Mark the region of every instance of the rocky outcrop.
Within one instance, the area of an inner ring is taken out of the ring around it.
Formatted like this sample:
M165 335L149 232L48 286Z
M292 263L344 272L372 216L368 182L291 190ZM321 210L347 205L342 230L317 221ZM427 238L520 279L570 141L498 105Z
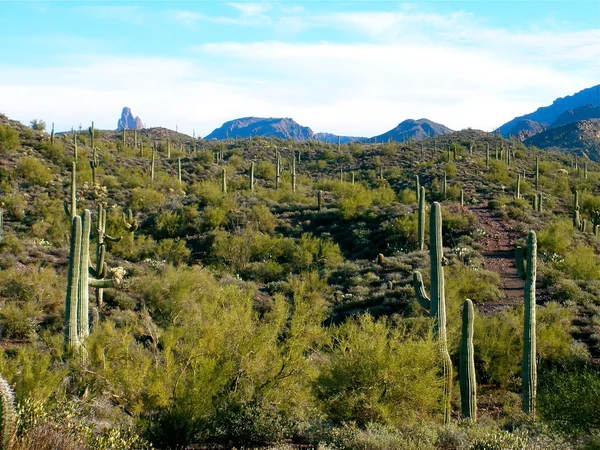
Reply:
M136 129L143 129L144 125L142 121L138 116L134 117L130 108L128 107L124 107L120 119L119 118L117 129L120 130L127 129L131 130Z
M409 140L418 140L433 137L441 136L452 133L454 131L443 125L426 119L412 120L414 119L409 119L402 122L395 128L387 132L372 138L372 140L376 140L376 142L386 142L390 140L392 141L403 142Z

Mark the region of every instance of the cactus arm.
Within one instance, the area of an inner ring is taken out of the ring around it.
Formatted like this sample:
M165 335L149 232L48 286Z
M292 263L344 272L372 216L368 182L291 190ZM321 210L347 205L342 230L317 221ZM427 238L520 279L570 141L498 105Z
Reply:
M423 282L421 273L418 271L413 271L413 285L415 293L416 298L420 305L425 309L430 310L430 300L426 292Z
M102 289L107 288L112 288L117 287L121 284L115 279L98 279L92 278L90 279L89 280L89 286L93 288L98 288Z
M107 240L111 242L118 242L122 240L123 238L122 236L118 237L113 237L105 233L104 238Z

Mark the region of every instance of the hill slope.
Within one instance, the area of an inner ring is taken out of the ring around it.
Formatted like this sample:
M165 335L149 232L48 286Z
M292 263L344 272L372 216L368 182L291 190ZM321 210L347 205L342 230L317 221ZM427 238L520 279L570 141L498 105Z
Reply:
M558 117L569 109L573 109L578 107L587 105L600 106L600 84L583 90L575 94L568 96L556 99L551 105L539 108L534 112L521 116L515 118L499 127L498 131L505 137L512 135L516 136L515 128L521 120L528 120L542 124L549 125L556 121Z

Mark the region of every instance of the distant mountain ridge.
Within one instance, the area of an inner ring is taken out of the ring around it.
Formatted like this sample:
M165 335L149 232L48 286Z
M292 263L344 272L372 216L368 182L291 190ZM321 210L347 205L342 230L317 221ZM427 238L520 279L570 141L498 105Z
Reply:
M600 119L600 106L594 106L590 104L578 107L574 109L569 109L562 114L554 121L550 127L551 128L582 120Z
M502 136L507 137L520 135L526 138L531 136L541 131L535 131L540 129L544 130L550 127L562 115L570 109L575 110L580 107L588 105L595 107L600 106L600 84L592 87L582 90L572 95L559 98L553 101L551 105L539 108L534 112L521 116L515 118L499 127L498 130ZM579 120L577 117L573 121Z
M308 127L299 124L290 118L270 118L246 117L228 121L205 137L205 139L249 138L255 136L274 137L299 141L304 141L315 139L328 143L339 143L344 144L359 141L374 141L380 142L389 140L402 142L410 139L415 140L440 136L454 132L445 126L426 119L412 120L405 120L392 130L373 138L349 136L340 136L330 133L315 133Z
M312 130L308 127L302 126L290 118L271 118L245 117L226 122L221 126L205 137L205 139L215 139L220 140L230 138L247 138L255 136L260 136L275 137L283 139L290 139L298 141L305 141L313 138L314 134Z

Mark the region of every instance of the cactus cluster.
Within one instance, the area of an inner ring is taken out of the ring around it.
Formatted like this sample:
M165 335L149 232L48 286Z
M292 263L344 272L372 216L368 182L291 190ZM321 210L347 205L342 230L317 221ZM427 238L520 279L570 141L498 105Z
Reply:
M86 209L81 216L76 216L72 219L70 237L70 249L69 256L64 328L65 346L67 350L76 352L80 350L81 344L89 334L89 287L100 289L118 286L120 282L119 278L108 279L104 278L89 278L90 271L95 277L99 274L98 270L91 270L89 266L90 257L89 252L89 243L91 224L91 212ZM102 264L103 275L107 275L105 270L106 266Z

